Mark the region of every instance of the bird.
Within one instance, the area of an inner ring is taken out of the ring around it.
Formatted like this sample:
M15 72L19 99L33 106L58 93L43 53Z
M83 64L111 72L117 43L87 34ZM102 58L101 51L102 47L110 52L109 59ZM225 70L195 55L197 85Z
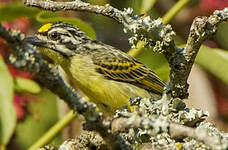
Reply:
M139 97L156 99L160 98L166 85L164 81L149 68L145 66L145 65L126 53L111 46L96 40L93 40L78 28L71 24L62 22L56 22L54 23L48 23L40 27L35 35L24 39L24 41L37 47L40 52L53 60L56 65L60 65L76 87L85 95L87 96L90 101L96 104L98 109L104 112L105 114L110 115L114 114L116 110L121 109L125 106L131 111L133 112L129 99L139 96Z

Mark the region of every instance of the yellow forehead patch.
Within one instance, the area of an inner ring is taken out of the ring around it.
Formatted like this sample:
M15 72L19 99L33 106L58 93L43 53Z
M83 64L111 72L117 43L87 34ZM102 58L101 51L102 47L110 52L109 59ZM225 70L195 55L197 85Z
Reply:
M49 24L46 24L40 27L38 31L39 32L45 32L49 30L51 28L52 24L51 23L47 23Z

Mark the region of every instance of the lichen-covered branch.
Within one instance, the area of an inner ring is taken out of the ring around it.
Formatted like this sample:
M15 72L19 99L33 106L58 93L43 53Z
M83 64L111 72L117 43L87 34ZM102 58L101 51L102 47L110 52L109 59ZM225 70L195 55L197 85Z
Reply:
M151 137L155 138L164 136L161 141L156 140L151 142L150 148L155 147L162 146L166 146L164 141L164 143L160 142L166 139L172 140L169 142L170 145L163 149L175 149L176 143L170 142L181 140L185 141L187 145L187 141L184 140L189 138L197 140L198 142L202 142L206 145L213 149L228 149L228 137L224 134L219 133L217 129L213 128L210 124L203 121L207 115L199 110L183 107L177 106L183 103L177 99L173 99L171 103L167 108L169 112L168 114L164 113L164 106L160 105L160 101L155 101L151 105L148 99L135 99L133 105L138 105L141 107L132 113L128 113L123 110L118 112L117 116L112 122L112 132L116 134L121 133L125 133L131 129L137 129L134 134L135 139L137 137L139 141L145 140L145 137ZM187 146L183 146L182 145L183 149L188 149Z
M215 11L211 16L207 17L206 16L200 17L196 17L193 22L191 26L186 46L181 50L177 51L173 56L168 59L171 70L170 75L170 80L169 85L171 89L173 97L180 97L184 98L188 96L188 87L187 80L189 75L196 56L198 52L200 47L204 41L210 38L216 33L218 25L222 22L224 21L228 21L228 8L223 9L225 10Z
M120 23L123 23L125 18L125 15L121 15L123 12L109 5L108 4L104 6L92 5L89 3L84 2L80 0L76 0L68 2L57 2L49 0L42 1L32 0L24 0L24 4L28 6L37 7L43 9L52 11L67 10L83 11L95 13L110 17L114 19ZM128 11L124 12L127 13L127 12Z
M216 144L219 144L219 138L215 136L209 136L207 132L205 130L201 130L197 128L193 128L178 124L174 123L162 122L164 123L163 125L161 121L158 125L158 120L154 120L150 121L142 117L138 116L134 119L130 118L126 118L122 117L114 120L112 123L112 130L114 133L123 132L128 130L131 128L138 128L146 130L153 130L158 132L155 134L158 134L162 132L164 133L165 132L169 134L171 138L178 140L181 139L188 137L196 139L198 141L200 141L212 148L215 149L218 145ZM156 129L160 128L159 129L161 130L154 130Z
M109 130L109 124L105 124L102 118L102 114L96 111L96 106L78 95L73 89L66 84L60 75L56 67L49 64L41 58L39 53L35 49L35 48L28 44L23 42L24 35L20 33L15 31L11 31L7 30L0 25L0 37L4 38L11 46L13 50L13 55L11 55L9 59L12 64L21 69L27 70L32 73L36 73L36 77L40 82L54 93L56 94L66 102L67 102L70 107L74 110L81 114L85 117L86 123L85 122L86 129L96 131L101 135L110 147L112 149L131 149L120 136L112 134Z

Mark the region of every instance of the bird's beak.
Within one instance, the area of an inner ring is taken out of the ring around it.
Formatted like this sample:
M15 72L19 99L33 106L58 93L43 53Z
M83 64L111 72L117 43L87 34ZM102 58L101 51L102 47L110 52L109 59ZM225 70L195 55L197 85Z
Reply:
M62 49L63 50L56 49L55 45L52 44L39 39L37 36L31 36L33 37L28 37L23 40L26 44L27 43L31 44L35 46L47 48L51 49L63 55L64 56L71 56L75 54L73 51L65 49L66 50Z
M45 46L46 44L47 43L43 41L38 38L39 37L34 36L32 37L28 37L23 40L24 42L29 43L36 46Z

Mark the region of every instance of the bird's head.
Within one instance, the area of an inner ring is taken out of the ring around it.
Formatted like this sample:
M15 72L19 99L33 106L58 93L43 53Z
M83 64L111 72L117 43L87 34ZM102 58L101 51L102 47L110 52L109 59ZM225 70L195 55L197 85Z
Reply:
M25 40L24 41L36 46L45 48L49 50L49 51L53 51L58 53L63 56L73 56L77 50L77 47L81 44L89 40L91 40L88 36L84 35L86 34L80 30L76 27L71 24L59 22L55 23L49 23L44 25L40 28L35 36L25 38Z

